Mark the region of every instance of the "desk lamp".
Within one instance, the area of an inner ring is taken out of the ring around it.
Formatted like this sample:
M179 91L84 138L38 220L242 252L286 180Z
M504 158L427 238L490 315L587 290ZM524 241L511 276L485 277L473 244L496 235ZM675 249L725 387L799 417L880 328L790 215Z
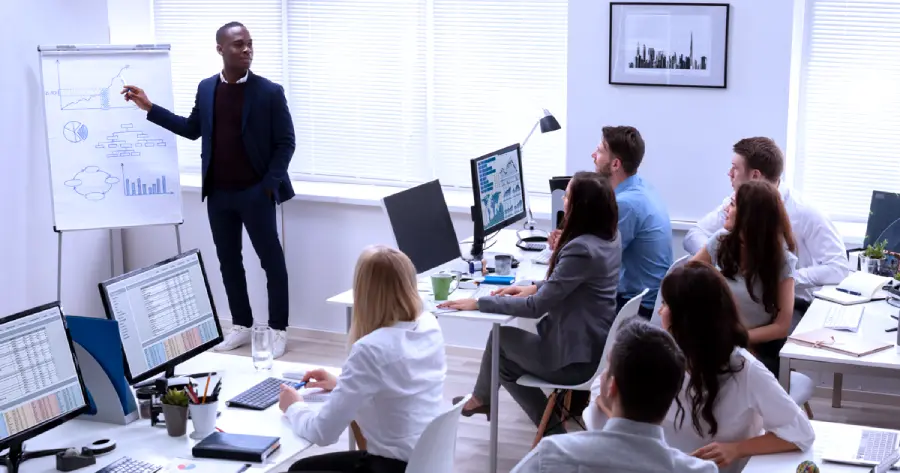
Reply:
M523 225L523 229L517 232L517 236L520 241L545 241L549 238L547 233L536 229L536 224L530 206L530 201L527 190L525 191L527 214L526 219ZM532 135L539 126L542 134L562 129L559 122L547 109L543 109L543 116L537 121L519 147L523 150Z

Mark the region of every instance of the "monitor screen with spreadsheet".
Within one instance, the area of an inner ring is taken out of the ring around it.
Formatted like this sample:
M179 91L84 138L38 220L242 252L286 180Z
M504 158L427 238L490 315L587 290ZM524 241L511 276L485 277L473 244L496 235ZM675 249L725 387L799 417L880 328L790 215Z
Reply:
M86 391L74 353L73 346L59 303L52 303L0 319L0 448L5 448L31 438L81 414L88 410Z
M198 250L193 250L148 267L134 271L99 284L108 319L118 321L126 365L126 377L132 385L166 371L171 375L175 366L211 348L223 340L222 331L216 313L201 256Z

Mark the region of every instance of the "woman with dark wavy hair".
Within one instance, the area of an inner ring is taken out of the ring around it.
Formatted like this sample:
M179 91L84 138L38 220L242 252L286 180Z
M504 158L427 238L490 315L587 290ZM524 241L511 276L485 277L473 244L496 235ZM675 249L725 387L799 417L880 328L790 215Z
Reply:
M659 311L663 328L669 331L685 355L687 371L683 388L662 424L665 439L669 446L703 459L715 461L723 473L741 472L750 456L809 449L815 437L808 419L765 366L746 350L749 337L746 329L740 319L734 298L724 277L712 266L702 262L692 261L674 270L662 281L661 292L662 302ZM583 416L589 428L598 429L605 420L603 401L595 401L585 411Z
M749 332L749 346L761 361L777 376L778 372L778 354L789 333L794 305L794 282L793 273L797 259L792 253L796 247L789 220L778 190L770 183L760 180L751 180L741 185L737 190L733 204L728 210L724 229L714 234L693 259L716 265L725 277L735 297L740 315Z

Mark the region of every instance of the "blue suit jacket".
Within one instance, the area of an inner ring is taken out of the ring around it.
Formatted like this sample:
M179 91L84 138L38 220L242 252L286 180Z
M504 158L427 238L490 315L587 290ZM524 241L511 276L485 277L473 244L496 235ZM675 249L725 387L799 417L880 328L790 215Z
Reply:
M271 191L276 202L281 203L292 198L295 194L287 172L289 163L295 150L294 128L284 92L281 86L250 72L246 84L242 123L242 134L244 145L252 166L261 177L264 188ZM200 82L193 108L189 117L181 117L162 107L154 104L146 116L148 120L181 136L193 140L202 137L202 173L203 181L202 198L207 197L208 191L206 178L212 158L212 147L215 93L221 77L217 74Z

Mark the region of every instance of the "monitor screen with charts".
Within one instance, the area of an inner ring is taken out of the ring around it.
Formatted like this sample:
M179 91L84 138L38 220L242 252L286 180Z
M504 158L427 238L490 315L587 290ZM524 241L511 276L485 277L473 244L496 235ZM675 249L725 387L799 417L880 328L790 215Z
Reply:
M108 318L118 322L126 363L126 377L133 384L164 372L171 374L176 365L211 348L223 340L222 331L216 313L199 250L193 250L149 267L137 270L101 283L100 290Z
M522 163L519 144L515 144L478 158L471 160L472 178L475 202L476 224L480 222L485 235L504 228L526 216L524 186L522 171Z
M88 409L84 385L74 354L73 345L65 324L62 312L58 303L52 303L0 319L0 449L31 438L83 413Z

